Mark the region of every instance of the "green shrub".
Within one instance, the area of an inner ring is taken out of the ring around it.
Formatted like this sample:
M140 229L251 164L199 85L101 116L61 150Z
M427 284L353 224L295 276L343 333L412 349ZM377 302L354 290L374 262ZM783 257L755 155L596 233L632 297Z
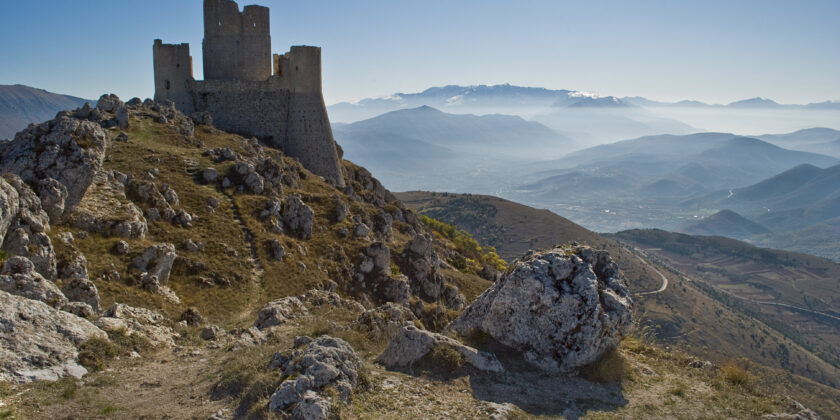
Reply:
M115 358L119 353L119 348L106 339L96 338L92 338L82 343L79 347L79 353L78 357L79 363L89 370L94 371L98 371L103 369L106 361Z

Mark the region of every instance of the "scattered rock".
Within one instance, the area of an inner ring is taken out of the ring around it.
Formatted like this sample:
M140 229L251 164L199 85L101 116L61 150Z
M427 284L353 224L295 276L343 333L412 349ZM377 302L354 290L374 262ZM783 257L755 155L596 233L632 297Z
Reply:
M303 203L299 195L290 195L284 200L282 212L280 216L280 220L283 224L284 230L286 233L294 235L301 239L307 240L311 238L312 234L312 228L314 217L314 213L311 207Z
M284 324L289 321L304 315L308 314L308 310L298 297L286 297L270 302L258 311L256 320L254 326L262 330L263 329Z
M96 314L100 309L100 297L97 288L93 282L88 279L85 271L85 276L73 278L65 285L62 291L68 300L72 302L80 302L89 305Z
M503 372L504 370L501 364L494 355L475 349L443 335L419 329L412 325L403 327L399 331L382 354L375 360L390 369L397 368L408 368L428 354L437 346L446 346L458 351L467 363L479 370L493 372Z
M617 346L621 338L628 332L632 322L631 300L622 274L607 252L594 250L588 247L579 246L572 248L556 248L542 252L532 252L514 263L513 270L475 300L447 329L465 336L480 332L486 333L503 344L522 352L526 360L544 370L552 373L567 372L596 361L608 350Z
M332 197L335 208L334 222L338 223L343 222L346 218L349 212L349 208L345 202L339 197L340 196L336 194Z
M207 168L202 171L202 178L205 183L212 184L217 182L219 178L218 171L214 168Z
M130 245L125 241L120 240L114 247L114 252L119 255L125 255L129 253L130 251Z
M204 327L200 334L200 338L204 340L217 340L221 338L226 335L225 330L220 327L216 325L211 324Z
M404 326L414 325L416 318L410 309L402 305L389 302L381 306L366 311L361 314L355 323L356 328L366 331L376 338L381 338L392 339L400 330Z
M188 307L181 315L179 318L179 321L184 321L190 326L199 326L203 324L203 318L197 308L193 307Z
M286 252L279 240L273 239L267 242L267 249L270 260L277 261L283 262Z
M173 332L172 328L166 326L166 320L164 316L157 312L149 309L132 307L124 304L116 303L107 309L102 317L95 321L95 324L104 331L113 332L123 332L128 335L138 334L148 340L150 344L155 346L159 345L174 346Z
M366 224L362 223L355 223L353 232L355 237L363 237L367 235L370 231L370 229Z
M143 253L133 259L133 267L148 276L155 276L161 285L167 285L172 266L177 256L174 245L167 243L163 243L148 247Z
M86 320L72 314L55 309L42 302L32 300L0 291L0 341L0 381L15 382L30 382L36 380L55 380L67 376L81 377L88 371L77 362L77 347L86 340L93 338L106 339L106 334Z
M343 340L328 336L322 336L317 338L299 337L295 339L295 348L275 354L269 367L280 369L288 379L282 382L269 401L269 409L274 412L282 412L297 403L292 416L315 415L326 415L318 418L328 418L330 405L324 403L324 398L316 394L328 387L336 391L341 402L348 403L353 390L358 382L358 372L362 367L362 362L350 345Z

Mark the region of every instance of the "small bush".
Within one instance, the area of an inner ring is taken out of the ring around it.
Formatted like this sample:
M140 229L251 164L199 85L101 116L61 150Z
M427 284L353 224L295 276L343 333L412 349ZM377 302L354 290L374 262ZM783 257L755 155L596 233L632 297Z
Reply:
M392 275L397 276L401 275L402 274L400 268L396 264L392 263L391 262L390 268Z
M735 362L729 362L720 367L720 372L723 378L729 383L734 385L747 387L752 385L754 381L753 375L744 367Z
M460 352L450 346L444 345L436 345L429 354L430 359L435 362L438 367L444 372L455 372L461 368L465 364L463 357Z
M79 363L89 370L94 371L98 371L103 369L107 361L116 357L119 353L119 348L106 339L93 338L86 341L79 346L79 353L78 357Z

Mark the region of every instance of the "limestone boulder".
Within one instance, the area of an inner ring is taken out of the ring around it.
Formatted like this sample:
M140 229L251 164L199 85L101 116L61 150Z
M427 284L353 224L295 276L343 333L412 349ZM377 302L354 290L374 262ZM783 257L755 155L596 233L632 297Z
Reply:
M66 376L73 376L79 378L88 371L78 363L78 345L91 338L107 339L106 334L88 321L66 312L58 310L41 302L0 291L0 341L0 381L17 382L29 382L37 380L56 380Z
M478 332L487 334L503 344L522 352L526 360L545 371L554 373L569 372L598 360L606 351L617 346L622 337L628 333L632 323L631 300L622 274L607 252L580 246L553 249L541 252L532 252L514 263L513 270L496 282L447 327L447 331L454 331L466 337Z
M284 230L288 234L293 235L301 239L307 240L311 238L312 234L312 229L314 218L314 212L311 207L303 203L299 195L290 195L284 199L282 211L280 215Z
M63 287L62 291L69 301L74 302L80 302L89 305L94 312L98 312L100 308L100 297L97 288L94 283L85 276L80 278L73 278Z
M362 361L348 343L341 339L328 336L322 336L314 339L307 337L296 337L294 348L276 353L269 364L270 368L280 369L285 377L290 378L282 382L269 401L269 409L274 412L282 412L297 404L293 412L293 417L309 413L315 415L327 415L313 418L327 418L329 414L329 404L323 404L324 396L318 394L328 387L335 390L339 401L348 403L353 390L358 382L359 371L362 367ZM301 403L305 406L298 410Z
M123 102L117 95L113 94L103 94L97 102L96 107L98 109L105 112L114 113L124 106Z
M412 325L403 327L399 331L389 344L385 351L375 360L390 369L410 367L427 355L437 346L445 346L455 350L462 356L465 362L482 371L493 372L503 372L504 368L494 355L465 345L449 337L425 330L419 329Z
M174 262L177 256L175 246L169 243L161 243L149 247L141 254L136 257L132 260L133 266L141 273L141 277L149 277L154 276L161 285L167 285L170 273Z

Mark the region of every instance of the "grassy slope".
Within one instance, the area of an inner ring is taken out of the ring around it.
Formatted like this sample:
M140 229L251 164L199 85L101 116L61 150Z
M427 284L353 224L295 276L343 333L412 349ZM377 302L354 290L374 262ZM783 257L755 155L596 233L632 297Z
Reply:
M455 225L471 234L481 243L495 247L500 256L509 261L520 256L530 249L548 248L555 245L573 241L608 250L624 271L630 287L633 292L658 289L661 279L650 268L639 262L637 257L621 247L617 242L599 235L547 210L539 210L493 196L424 192L414 191L394 194L409 207L423 214Z

